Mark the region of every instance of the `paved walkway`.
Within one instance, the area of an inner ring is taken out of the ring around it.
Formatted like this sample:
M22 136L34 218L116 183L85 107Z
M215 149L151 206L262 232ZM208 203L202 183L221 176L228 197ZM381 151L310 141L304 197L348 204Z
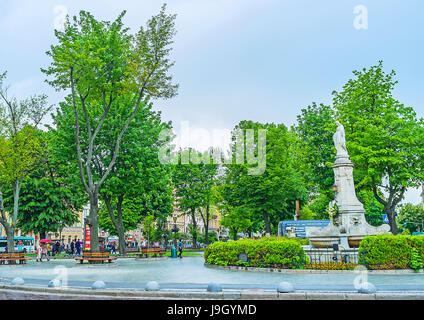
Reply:
M48 282L65 271L68 281L68 286L72 287L87 288L96 280L104 281L109 289L120 289L143 290L147 282L156 281L160 284L162 289L187 289L204 290L210 282L220 283L225 290L243 290L247 289L264 290L275 290L279 282L286 281L292 283L296 291L355 291L354 282L360 274L352 273L348 274L280 273L269 273L213 269L205 267L203 257L189 257L181 259L165 259L149 261L132 259L119 259L116 263L100 265L79 264L72 260L61 260L39 263L32 261L25 265L11 266L0 266L0 282L7 285L14 277L22 277L29 286L47 286ZM367 280L375 285L379 291L417 291L424 292L424 274L378 274L372 273L367 275ZM62 265L66 268L56 268Z

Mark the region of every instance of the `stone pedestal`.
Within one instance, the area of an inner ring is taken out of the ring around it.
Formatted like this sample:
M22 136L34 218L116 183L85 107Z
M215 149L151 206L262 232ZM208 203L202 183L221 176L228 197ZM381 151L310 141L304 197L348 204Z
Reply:
M385 224L378 227L374 227L368 224L365 219L365 211L362 203L357 199L353 177L353 164L350 160L348 154L337 155L335 163L332 166L334 171L335 181L338 190L335 194L335 202L338 209L338 213L327 227L323 228L312 228L308 230L307 236L310 240L311 246L317 248L331 248L336 242L342 249L355 248L359 247L359 243L364 236L389 233L390 227Z

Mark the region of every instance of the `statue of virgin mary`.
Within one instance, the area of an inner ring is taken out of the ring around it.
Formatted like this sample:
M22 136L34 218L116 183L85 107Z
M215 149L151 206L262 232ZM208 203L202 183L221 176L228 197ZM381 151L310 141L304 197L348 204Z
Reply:
M336 131L333 137L335 147L337 151L337 153L336 157L348 157L348 155L346 147L346 143L344 126L338 121L335 122L338 126Z

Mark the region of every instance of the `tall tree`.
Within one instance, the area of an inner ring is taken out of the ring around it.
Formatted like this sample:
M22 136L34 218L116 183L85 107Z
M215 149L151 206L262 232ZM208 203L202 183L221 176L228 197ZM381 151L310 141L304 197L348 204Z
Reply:
M172 190L170 169L169 165L162 165L159 160L159 150L163 143L159 139L160 133L164 130L170 129L170 124L161 122L160 113L151 110L151 104L143 108L140 108L130 125L121 143L121 154L100 192L101 197L109 214L109 218L119 237L119 250L121 254L125 254L125 232L132 229L147 215L153 214L162 226L164 221L172 212ZM114 123L105 122L105 129L99 134L99 138L105 146L113 146ZM127 210L127 214L131 213L135 216L131 218L127 217L125 220L132 223L126 225L123 216L123 211L126 205L130 205L135 210ZM97 166L96 171L100 175L104 174L102 166ZM105 154L111 154L110 150L105 149Z
M4 81L6 77L7 73L0 74L0 114L1 118L0 123L0 223L4 226L7 237L7 244L9 252L14 252L14 235L18 217L19 207L19 200L23 179L29 175L35 162L40 155L41 151L39 144L39 133L38 128L43 118L51 109L47 102L47 96L43 95L35 95L25 100L19 101L16 98L8 96L8 86L4 87ZM8 215L6 213L2 190L6 186L11 184L13 191L13 213Z
M159 14L149 20L146 28L141 27L135 36L129 34L122 21L125 11L113 22L97 21L90 13L83 11L71 21L68 17L63 31L54 31L59 44L53 45L47 53L52 59L51 65L42 71L53 78L49 83L58 90L71 90L71 95L66 101L72 105L74 112L74 120L75 146L81 182L89 198L90 208L88 223L91 229L91 247L94 252L99 251L98 228L99 194L102 187L114 168L120 152L121 141L140 107L147 105L150 99L159 98L167 99L176 95L178 86L172 83L172 78L168 73L173 64L168 58L171 50L170 46L175 33L175 15L166 15L164 5ZM100 151L104 149L98 136L107 119L115 122L116 128L113 143L108 149L113 153L104 155ZM112 112L125 101L126 112L118 116L118 112ZM104 169L102 175L96 175L95 170L97 163Z
M424 119L418 119L412 107L406 107L391 95L397 82L394 78L396 74L394 70L389 73L384 72L381 60L377 65L354 72L355 78L348 81L341 92L334 91L334 105L337 111L337 115L345 126L347 146L351 158L357 169L361 178L359 185L370 188L373 192L376 200L384 206L383 210L388 216L392 234L397 234L398 230L395 219L397 206L403 198L406 190L411 187L419 187L424 179Z
M421 232L424 232L424 205L420 204L414 205L410 203L406 203L401 206L399 211L398 218L398 224L402 230L407 230L411 233L415 232L418 228Z
M234 212L251 212L252 231L264 230L268 234L276 233L279 221L293 217L295 210L295 201L300 200L303 204L307 199L307 193L304 180L297 166L297 154L295 148L296 135L288 130L284 125L266 124L255 123L250 121L243 121L234 129L241 130L253 129L255 133L254 146L258 145L258 135L259 129L267 129L266 142L266 169L262 174L250 175L248 169L258 165L246 163L226 165L226 182L223 196L231 208L241 208ZM249 148L246 134L243 139L245 159ZM254 156L258 157L259 149Z
M211 163L212 158L209 152L203 154L191 148L181 151L178 163L174 167L172 175L175 188L175 195L179 209L190 215L192 220L193 246L197 245L198 226L196 214L200 212L204 219L204 222L209 222L210 204L212 193L212 189L217 168L217 164ZM182 160L187 159L187 161Z
M312 194L318 194L323 192L331 196L331 187L334 182L334 175L331 166L335 159L333 136L335 127L334 120L334 112L331 107L323 104L318 105L314 103L306 108L301 110L301 114L297 118L297 124L293 129L299 137L298 141L302 159L300 163L304 166L303 170L307 183L308 191Z
M39 233L42 239L49 232L60 230L65 226L70 226L78 220L78 213L87 200L83 193L81 186L76 179L76 175L69 175L67 171L61 171L62 166L54 156L49 138L51 136L49 132L40 132L40 146L43 150L43 154L34 166L33 170L26 179L23 180L20 199L20 207L17 226L25 233L32 231Z

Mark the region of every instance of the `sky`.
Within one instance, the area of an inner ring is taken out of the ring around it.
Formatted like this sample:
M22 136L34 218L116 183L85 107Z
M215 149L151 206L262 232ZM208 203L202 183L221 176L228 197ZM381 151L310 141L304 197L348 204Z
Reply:
M339 90L353 76L352 71L377 64L382 59L386 71L396 70L398 83L393 95L403 104L414 107L419 117L424 117L424 63L422 58L424 51L424 18L424 1L420 0L260 0L168 0L168 12L177 14L176 26L177 32L172 57L176 62L171 74L180 85L178 96L170 100L154 101L155 109L162 111L163 120L171 120L177 133L189 126L192 140L186 143L203 150L211 144L222 146L230 130L242 120L282 123L288 126L294 125L299 111L313 102L331 104L333 90ZM39 69L49 65L49 59L45 53L55 41L54 28L60 26L64 14L76 15L81 10L89 11L100 20L114 20L122 10L128 10L123 22L135 33L153 15L158 13L163 2L155 0L39 0L0 0L0 29L3 33L0 48L0 72L7 70L11 93L22 99L34 94L47 93L52 104L57 104L64 96L64 92L56 92L44 82L45 77ZM405 200L415 203L419 202L419 190L410 190Z

